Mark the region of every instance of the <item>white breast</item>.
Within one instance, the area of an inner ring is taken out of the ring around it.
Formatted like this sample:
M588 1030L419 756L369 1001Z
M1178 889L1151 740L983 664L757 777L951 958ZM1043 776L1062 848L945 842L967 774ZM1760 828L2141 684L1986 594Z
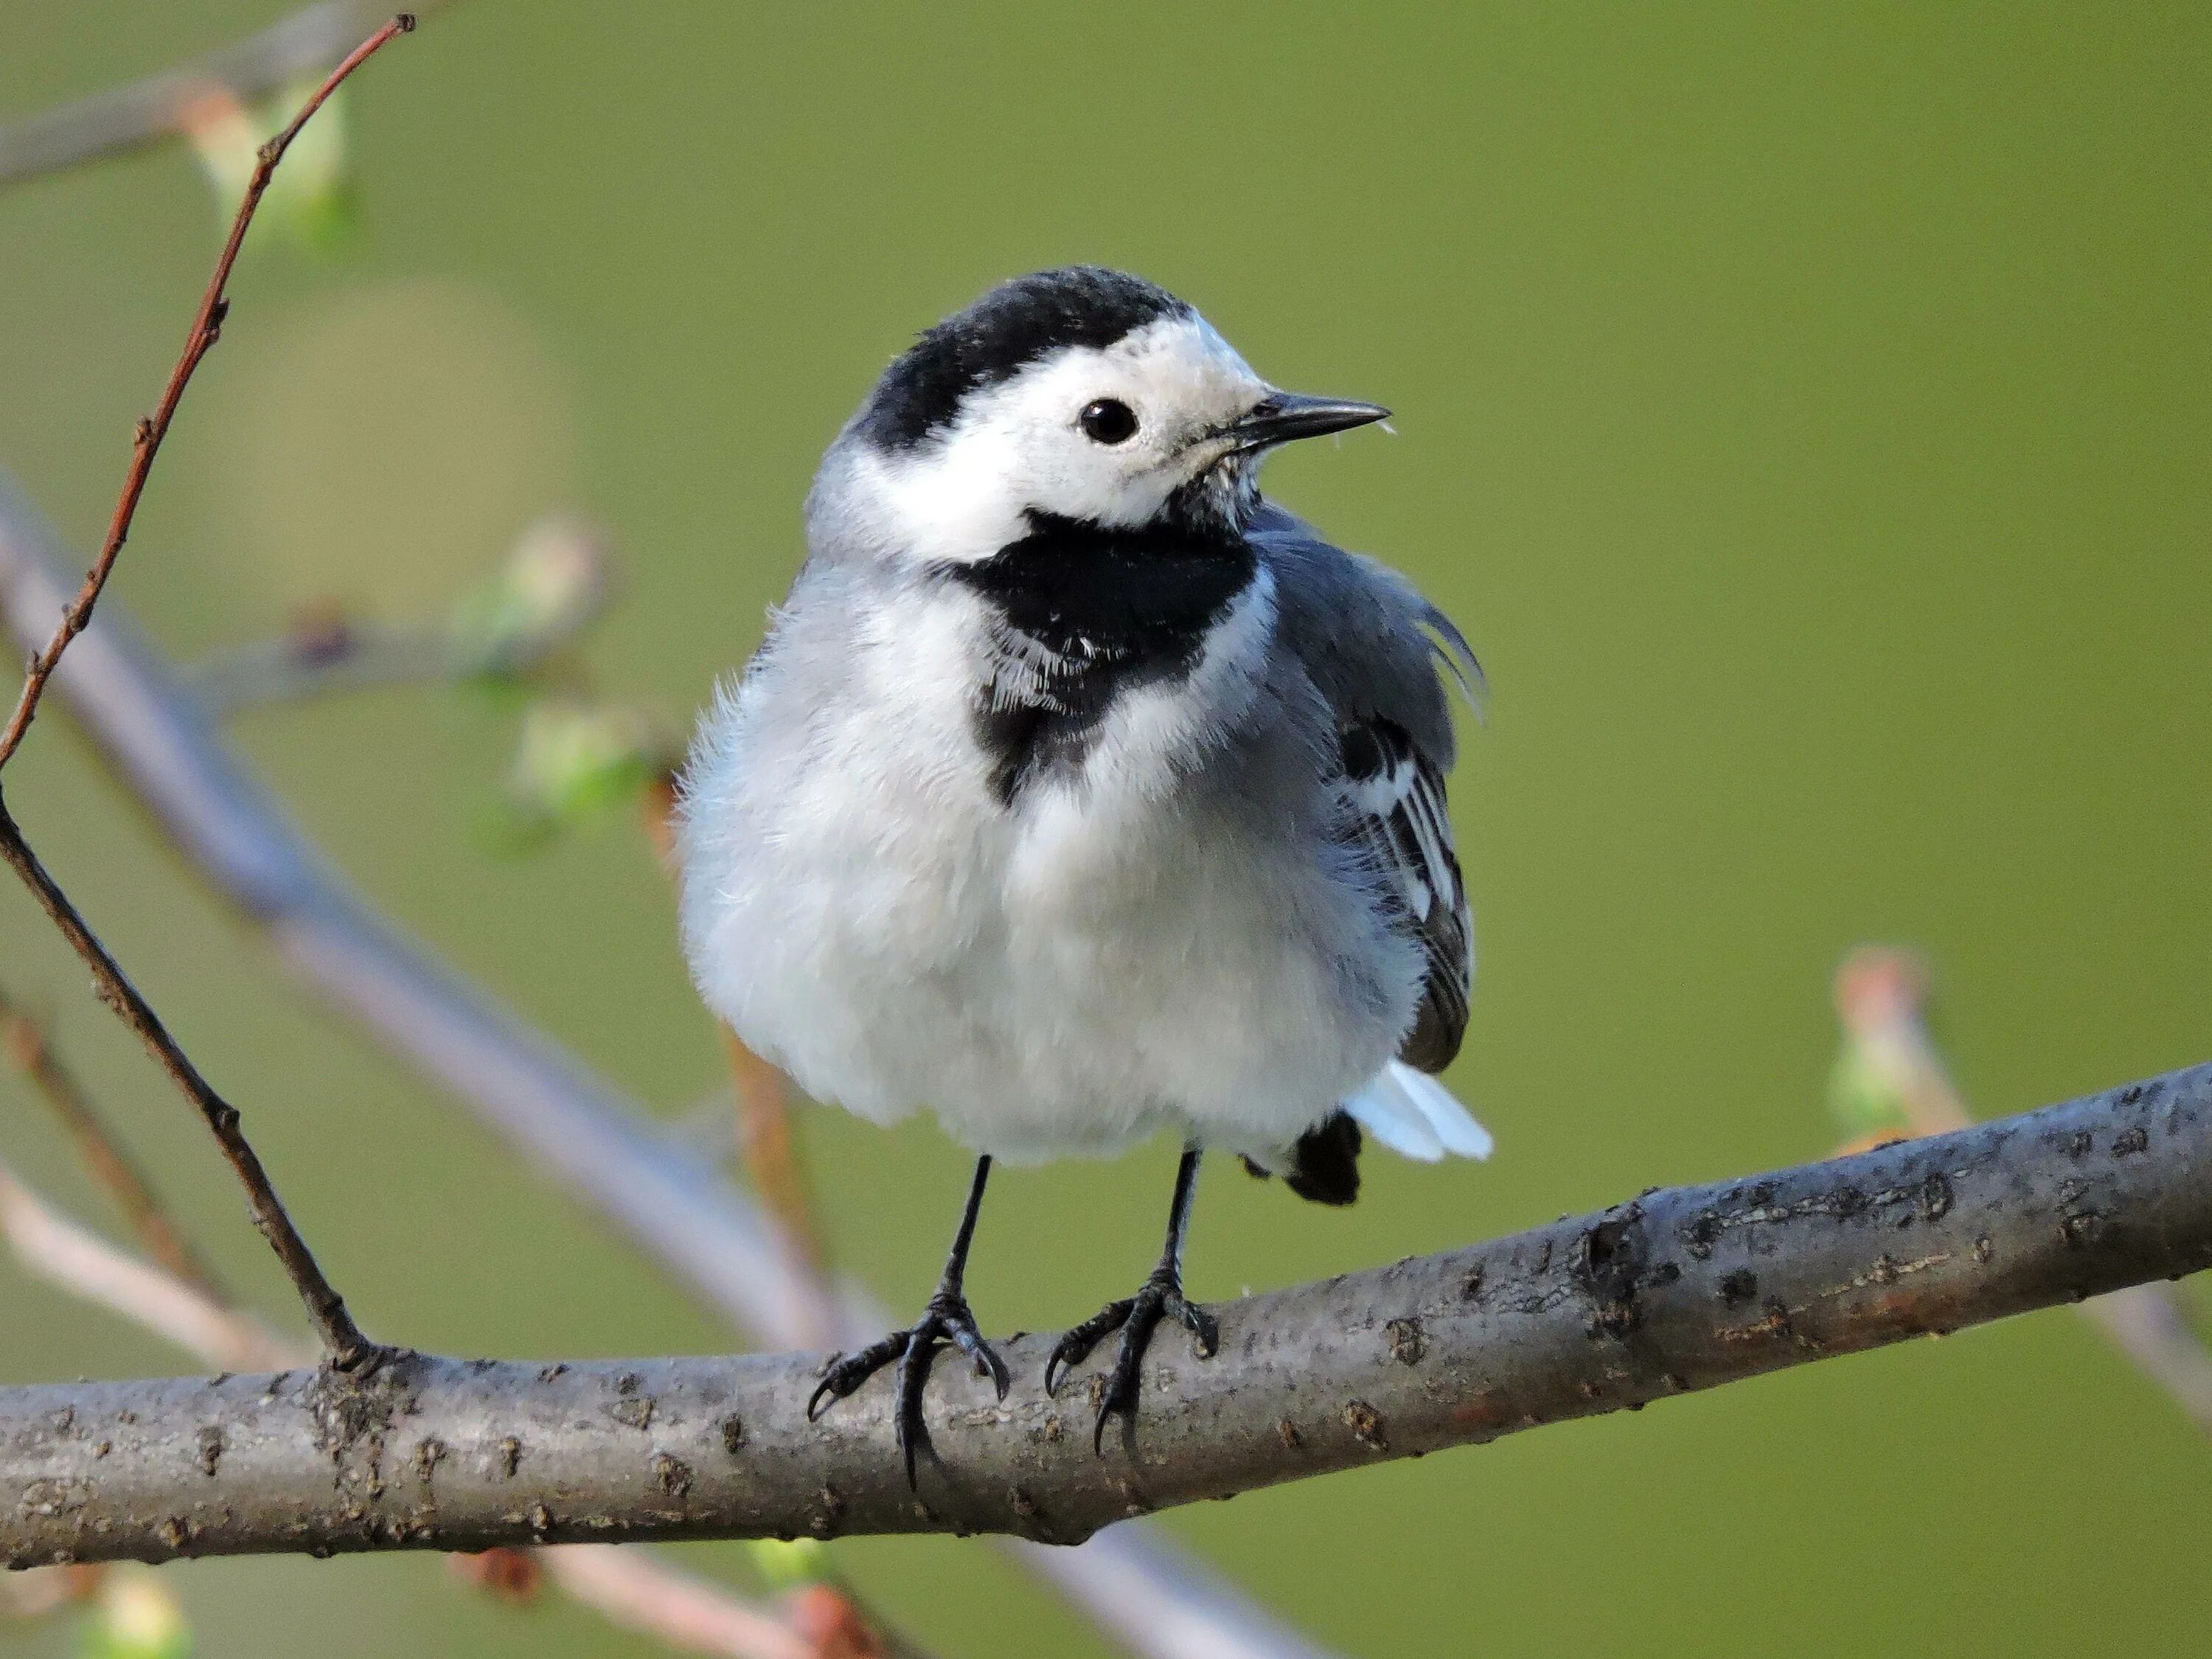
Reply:
M1206 803L1179 763L1216 733L1200 712L1252 714L1266 691L1257 668L1273 623L1272 590L1263 580L1237 602L1188 682L1152 686L1117 700L1080 776L1033 783L1009 810L996 800L970 726L969 689L986 679L984 602L952 583L905 592L892 617L857 592L809 595L806 617L843 605L836 630L787 619L763 659L703 723L686 788L683 917L687 954L710 1006L811 1093L882 1122L928 1105L967 1144L1016 1159L1115 1148L1161 1127L1229 1147L1281 1147L1379 1070L1394 1053L1419 991L1418 954L1382 928L1368 898L1261 802ZM1365 981L1347 980L1346 962L1370 964Z

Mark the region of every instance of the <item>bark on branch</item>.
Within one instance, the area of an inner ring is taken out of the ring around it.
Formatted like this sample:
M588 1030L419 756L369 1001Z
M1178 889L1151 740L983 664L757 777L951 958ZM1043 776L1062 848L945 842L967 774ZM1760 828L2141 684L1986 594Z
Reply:
M810 1425L803 1413L816 1362L798 1355L539 1364L409 1356L364 1380L325 1369L249 1377L47 1386L0 1391L0 1555L10 1565L204 1554L921 1531L1001 1532L1071 1542L1127 1516L1583 1416L2212 1267L2212 1064L2034 1113L1753 1178L1670 1190L1498 1241L1222 1306L1220 1354L1206 1363L1166 1342L1152 1362L1135 1443L1091 1456L1081 1384L1049 1401L1039 1385L1048 1340L1023 1336L1001 1346L1017 1384L1004 1407L962 1364L941 1364L930 1380L933 1445L918 1499L906 1489L878 1383Z

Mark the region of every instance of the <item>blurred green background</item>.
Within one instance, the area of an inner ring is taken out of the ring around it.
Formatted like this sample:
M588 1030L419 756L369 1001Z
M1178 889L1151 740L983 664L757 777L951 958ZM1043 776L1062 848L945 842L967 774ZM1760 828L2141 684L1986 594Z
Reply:
M2212 1055L2212 418L2208 219L2212 12L2199 5L753 7L468 0L373 64L345 110L361 222L337 257L251 249L230 322L166 451L114 592L180 655L267 634L318 597L398 617L446 605L549 507L604 524L628 571L622 605L588 646L599 679L681 729L717 674L744 659L796 562L798 505L821 447L905 337L1006 274L1080 258L1131 266L1185 294L1282 384L1389 402L1398 431L1284 456L1268 487L1340 538L1403 566L1466 625L1495 687L1453 796L1483 947L1471 1041L1450 1081L1498 1134L1489 1167L1370 1163L1364 1202L1340 1215L1218 1170L1200 1194L1193 1287L1214 1298L1464 1242L1633 1194L1823 1154L1832 965L1861 938L1911 942L1936 964L1950 1051L1978 1110L2014 1110ZM2212 1627L2202 1546L2212 1449L2078 1319L2059 1311L1617 1416L1170 1515L1162 1523L1322 1641L1355 1656L2183 1652ZM55 716L9 777L25 825L247 1122L334 1275L374 1331L447 1351L544 1356L717 1349L727 1338L636 1256L389 1060L316 1013L177 870ZM632 824L617 817L526 859L491 854L479 830L514 746L511 714L451 691L402 690L246 717L237 730L313 834L404 922L673 1116L720 1086L719 1049L675 957L665 884ZM191 155L177 145L0 192L0 463L88 550L216 251L218 207ZM514 1613L447 1586L434 1559L174 1567L205 1655L622 1655L651 1649L560 1605ZM1013 1175L994 1187L969 1286L990 1328L1051 1328L1122 1291L1152 1259L1174 1150ZM230 1279L288 1316L288 1297L213 1153L13 888L0 894L0 981L52 1014L61 1043L166 1178ZM964 1158L925 1123L888 1133L815 1110L800 1125L837 1251L897 1308L927 1295L964 1177ZM17 118L230 41L282 13L270 0L0 5L0 119ZM860 1587L945 1656L1103 1655L1100 1640L979 1543L892 1539L838 1547ZM175 1370L170 1351L0 1268L0 1381ZM85 1215L102 1214L28 1094L0 1079L0 1151ZM64 1632L0 1634L31 1656L64 1652Z

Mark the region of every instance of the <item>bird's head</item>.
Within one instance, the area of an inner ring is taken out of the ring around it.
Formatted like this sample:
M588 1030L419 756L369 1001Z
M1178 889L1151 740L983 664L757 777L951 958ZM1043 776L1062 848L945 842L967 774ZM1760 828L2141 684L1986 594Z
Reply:
M832 452L814 507L840 518L840 530L896 557L930 562L980 561L1025 535L1037 514L1112 529L1133 529L1178 520L1196 531L1235 532L1255 507L1257 463L1275 445L1380 421L1389 411L1370 404L1287 394L1262 380L1194 308L1142 278L1082 265L1014 278L927 331L888 368Z

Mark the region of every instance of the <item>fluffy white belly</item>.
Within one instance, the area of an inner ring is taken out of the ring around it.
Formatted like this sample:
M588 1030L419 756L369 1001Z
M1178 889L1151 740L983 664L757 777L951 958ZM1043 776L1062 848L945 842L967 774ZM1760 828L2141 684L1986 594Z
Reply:
M1409 1018L1420 968L1369 913L1369 901L1311 848L1236 826L1236 814L1197 812L1151 741L1169 712L1133 697L1080 781L1032 782L1010 810L992 796L963 689L977 681L964 657L974 620L951 603L915 616L857 655L848 694L800 702L774 656L708 720L696 752L687 793L684 914L686 948L706 998L749 1044L784 1067L808 1092L880 1122L933 1107L956 1139L1014 1160L1117 1148L1164 1127L1215 1146L1261 1152L1283 1148L1388 1062ZM1382 982L1347 977L1348 961L1381 967Z

